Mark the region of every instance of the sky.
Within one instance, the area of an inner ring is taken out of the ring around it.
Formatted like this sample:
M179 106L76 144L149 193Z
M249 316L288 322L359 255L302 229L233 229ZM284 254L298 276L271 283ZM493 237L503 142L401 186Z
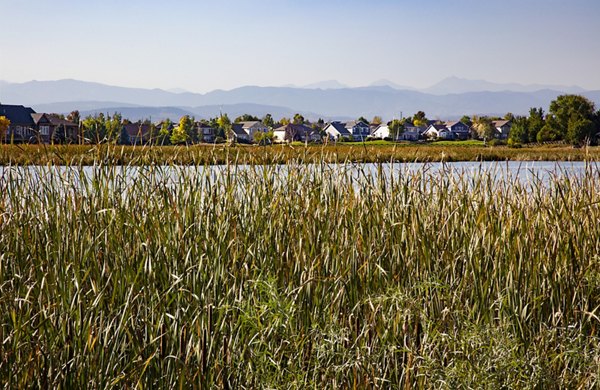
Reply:
M380 79L387 79L401 85L424 88L450 76L504 83L576 85L589 89L600 89L600 0L241 0L0 0L0 80L19 82L68 78L131 87L172 89L176 87L197 93L253 85L265 86L302 85L333 79L350 86L363 86Z

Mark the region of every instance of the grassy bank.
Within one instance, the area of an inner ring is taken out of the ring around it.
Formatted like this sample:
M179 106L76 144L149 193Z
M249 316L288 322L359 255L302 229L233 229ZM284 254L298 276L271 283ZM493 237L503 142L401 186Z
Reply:
M222 164L231 161L247 164L278 164L296 161L315 163L322 162L387 162L391 161L404 162L471 161L503 161L507 160L546 161L565 161L600 160L600 147L595 147L575 149L569 146L539 146L514 149L506 147L484 147L476 143L437 143L418 145L407 143L394 144L385 142L384 143L349 143L334 145L275 145L266 147L242 145L235 146L213 145L196 145L188 147L142 147L101 145L95 146L0 145L0 165L30 165L63 164L91 165L98 161L110 164L132 165L165 164L191 165Z
M345 167L293 165L259 168L228 167L218 176L199 167L165 175L161 168L142 167L139 171L98 168L82 183L80 167L50 176L41 168L7 171L0 180L0 381L11 388L28 386L82 388L127 387L332 388L368 387L591 388L600 385L599 315L600 293L600 179L597 171L580 178L558 178L550 183L496 182L484 173L477 178L420 172L394 177L364 174L359 182Z

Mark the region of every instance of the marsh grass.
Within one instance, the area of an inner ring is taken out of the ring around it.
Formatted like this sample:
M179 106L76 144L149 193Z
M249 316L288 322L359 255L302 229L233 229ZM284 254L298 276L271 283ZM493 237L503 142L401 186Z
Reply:
M244 164L285 164L290 162L319 163L323 162L334 163L352 162L365 163L406 162L501 161L511 160L520 161L600 161L600 147L574 148L564 145L551 145L524 147L515 149L504 146L484 147L477 141L449 142L436 142L429 144L374 142L359 142L322 145L276 145L266 146L236 145L232 146L222 145L163 146L70 145L0 145L0 165L93 165L99 163L107 165L137 165L142 166L151 164L162 165L221 165L233 161Z
M238 166L233 161L217 171L198 165L188 168L91 166L7 168L0 179L0 378L5 387L124 388L363 388L367 387L442 388L591 388L600 385L599 317L600 289L600 179L597 169L591 166L583 176L558 175L546 183L535 179L527 183L509 177L499 182L490 170L472 174L431 173L427 169L390 175L365 171L358 165L307 165L295 162L282 166Z

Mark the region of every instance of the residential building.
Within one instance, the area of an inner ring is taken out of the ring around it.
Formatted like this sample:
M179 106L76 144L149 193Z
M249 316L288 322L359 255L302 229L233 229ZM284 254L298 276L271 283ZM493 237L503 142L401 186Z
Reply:
M269 128L260 121L248 121L244 122L240 122L239 125L241 125L242 130L248 135L248 139L250 140L254 140L254 135L258 132L260 132L265 133L269 131Z
M358 140L362 141L369 137L371 132L370 126L366 123L361 121L350 121L345 123L345 128L351 133L354 140Z
M201 140L202 142L211 143L215 142L217 130L209 125L205 123L198 123L197 126L198 132L198 136Z
M79 129L78 125L72 122L65 120L54 115L42 113L31 114L37 129L37 134L35 142L42 143L71 143L78 142L79 138Z
M128 140L128 144L133 145L140 145L145 144L149 142L152 135L152 126L147 123L139 123L129 123L123 125L125 133L127 134Z
M346 124L338 121L333 121L327 125L324 129L325 133L333 140L338 140L343 138L352 139L352 133L346 128Z
M301 124L293 124L289 123L291 124L284 125L277 128L273 131L275 142L292 142L296 141L303 142L321 142L321 135L319 131L305 125Z
M36 125L31 114L35 114L35 111L29 107L25 107L21 105L8 105L0 104L0 115L5 117L11 122L5 136L4 142L11 142L20 143L34 141L38 134L37 132Z
M454 139L463 140L470 138L470 128L465 124L459 121L448 121L450 122L442 123L432 124L428 127L424 133L428 138L439 138L449 140L456 140Z
M241 123L233 123L232 126L231 131L232 129L231 134L235 140L235 141L240 142L249 142L251 141L250 134L244 130L243 124ZM227 138L230 138L229 134Z
M509 136L512 125L512 122L507 120L498 120L492 122L497 131L497 134L498 138L503 139L507 139Z

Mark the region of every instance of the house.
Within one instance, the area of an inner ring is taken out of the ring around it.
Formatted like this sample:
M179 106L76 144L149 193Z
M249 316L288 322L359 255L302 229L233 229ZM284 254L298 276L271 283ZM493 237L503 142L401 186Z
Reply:
M432 124L428 127L424 133L424 135L428 138L442 138L442 133L446 138L450 133L444 124L436 123L437 124Z
M211 143L215 142L216 138L216 134L217 130L209 125L205 123L197 123L198 134L199 140L200 138L202 142Z
M25 107L21 105L6 105L0 104L0 116L6 117L10 122L7 132L6 131L4 142L12 142L21 143L35 140L38 134L37 132L36 125L31 115L31 114L35 114L35 111L29 107Z
M398 135L398 140L416 141L420 139L423 134L427 129L427 126L416 126L412 123L408 122L404 122L404 129L402 133Z
M421 136L421 132L418 129L420 128L414 128L410 130L406 130L406 129L397 136L397 140L415 141L419 140L420 136Z
M503 139L507 139L510 133L511 128L512 126L512 122L507 120L498 120L492 122L494 127L496 128L498 135L497 133L498 138Z
M129 123L123 125L124 131L128 138L128 144L135 145L140 145L145 144L149 142L152 135L152 126L147 123Z
M269 128L260 121L247 121L245 122L241 122L239 123L244 132L246 132L249 137L248 140L254 140L254 134L258 132L260 132L265 133L269 131Z
M390 138L390 130L388 125L386 124L379 124L372 133L371 136L373 138L383 139Z
M352 135L353 139L363 141L369 136L371 131L370 127L367 123L360 121L350 121L345 124L346 128Z
M471 132L469 126L459 121L452 121L445 123L447 129L454 135L454 139L464 140L470 138Z
M428 138L439 138L449 140L459 139L460 140L468 139L470 136L470 128L465 124L459 121L451 121L441 124L443 123L432 124L428 127L424 133Z
M31 114L38 132L36 142L45 143L65 143L77 142L79 139L79 126L76 124L51 114L45 114L36 113Z
M302 124L286 124L288 125L281 126L275 129L273 133L274 133L275 142L292 142L296 141L303 142L321 142L321 135L318 130L312 129L312 128Z
M231 135L234 139L235 141L240 142L250 142L251 138L250 139L250 134L245 131L242 123L233 123L231 127ZM230 138L229 135L228 138Z
M330 139L335 140L340 140L338 139L343 138L352 139L352 133L347 129L345 124L341 122L337 121L333 121L327 125L324 129L325 133L329 136Z

